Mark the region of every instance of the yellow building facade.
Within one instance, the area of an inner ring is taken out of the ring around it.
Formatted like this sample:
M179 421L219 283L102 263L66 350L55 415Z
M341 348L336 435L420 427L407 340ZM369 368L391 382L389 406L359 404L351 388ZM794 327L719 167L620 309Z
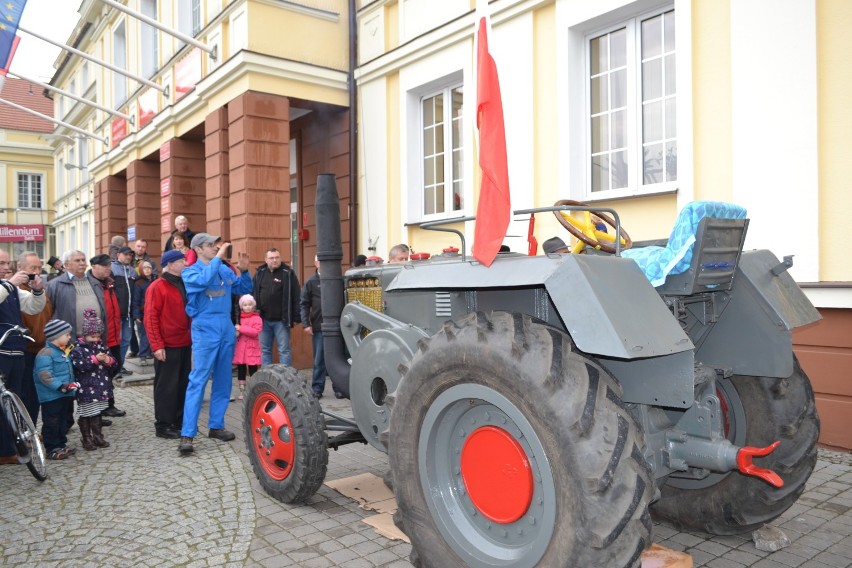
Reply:
M50 122L4 104L0 106L0 248L8 251L13 261L23 252L36 252L45 261L54 251L52 226L55 215L53 208L55 180L51 147L49 143L52 126ZM44 99L38 86L19 79L5 78L0 98L48 116L50 112L49 102Z
M750 221L745 247L770 249L778 256L795 255L791 273L825 317L822 323L796 333L797 354L814 381L823 422L823 444L852 447L848 418L852 407L852 382L840 372L852 363L852 268L842 247L844 222L852 211L852 197L847 190L850 120L847 101L852 74L844 61L852 46L845 27L852 18L852 5L841 0L673 1L494 0L488 4L492 27L488 42L501 79L513 210L552 205L558 199L571 199L616 209L633 240L666 239L682 206L694 200L730 201L746 207ZM444 0L361 1L358 12L358 198L363 216L358 220L358 245L385 259L390 246L403 241L417 251L435 253L460 243L454 236L419 229L423 222L475 215L479 186L475 51L476 2ZM505 243L515 252L527 252L527 215L518 215L510 224ZM537 216L535 234L539 243L554 235L569 239L551 214ZM469 253L474 223L452 224L466 235Z
M180 0L129 0L126 7L184 35L176 37L136 16L94 0L84 0L79 10L81 19L65 43L108 64L102 65L73 54L59 56L51 85L111 109L110 113L57 94L54 98L58 117L93 134L80 145L61 137L53 148L56 171L73 171L86 181L69 187L69 196L79 191L79 202L92 199L92 251L105 252L112 237L122 235L129 241L146 240L148 254L158 259L171 234L177 215L187 216L191 230L211 232L233 242L235 252L249 253L253 269L263 261L267 248L277 247L302 281L312 276L316 241L313 209L317 173L336 173L342 202L350 203L350 31L352 13L346 0L275 2L267 0ZM297 334L293 339L296 364L310 366L310 343ZM68 237L71 228L58 223L55 231L62 250L80 247ZM62 211L62 199L78 200L61 193L57 207ZM66 136L74 134L59 126L56 133ZM136 78L124 76L115 69L125 70Z

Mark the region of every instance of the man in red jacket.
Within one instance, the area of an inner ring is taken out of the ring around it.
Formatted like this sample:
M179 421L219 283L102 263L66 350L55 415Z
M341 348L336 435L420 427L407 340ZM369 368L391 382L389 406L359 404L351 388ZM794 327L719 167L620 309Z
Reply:
M154 359L154 399L156 436L169 439L179 439L188 380L191 368L191 347L190 320L185 311L186 293L181 274L185 267L185 257L181 251L173 249L165 252L161 258L162 277L155 280L149 287L145 295L144 327L147 333Z

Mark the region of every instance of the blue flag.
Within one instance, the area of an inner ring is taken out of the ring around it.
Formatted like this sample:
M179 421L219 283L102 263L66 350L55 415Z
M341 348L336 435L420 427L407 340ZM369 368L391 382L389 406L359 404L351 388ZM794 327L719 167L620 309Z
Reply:
M27 0L0 0L0 67L4 68L11 63L9 60L21 17L23 11Z

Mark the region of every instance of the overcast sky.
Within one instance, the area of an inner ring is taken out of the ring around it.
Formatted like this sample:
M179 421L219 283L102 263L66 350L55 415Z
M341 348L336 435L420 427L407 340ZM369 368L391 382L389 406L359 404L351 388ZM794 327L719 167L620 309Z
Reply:
M20 27L37 33L60 43L65 44L79 19L78 9L82 0L28 0L21 19ZM19 31L21 39L10 69L13 74L16 70L31 78L36 79L43 83L49 82L55 71L53 64L60 52L60 48Z

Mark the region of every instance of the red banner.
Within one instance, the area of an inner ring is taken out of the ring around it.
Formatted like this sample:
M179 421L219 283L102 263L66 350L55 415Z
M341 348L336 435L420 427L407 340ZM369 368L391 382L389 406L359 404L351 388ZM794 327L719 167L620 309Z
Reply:
M138 124L140 129L152 120L158 111L157 105L158 99L157 91L153 89L149 89L137 98L138 110Z
M165 197L171 194L170 187L170 178L165 178L161 180L160 187L160 191L161 197Z
M127 121L122 118L115 118L111 124L111 146L112 148L116 147L127 134Z
M161 217L161 233L169 233L172 229L172 224L170 216L166 215Z
M179 100L189 92L194 89L195 85L202 79L202 53L200 49L195 48L176 64L174 68L174 89L175 101Z
M171 213L171 201L169 197L161 197L161 215L166 215Z
M12 242L35 241L41 242L44 241L45 235L44 225L0 225L0 242Z
M171 141L162 144L159 151L160 161L161 163L169 159L171 155Z

